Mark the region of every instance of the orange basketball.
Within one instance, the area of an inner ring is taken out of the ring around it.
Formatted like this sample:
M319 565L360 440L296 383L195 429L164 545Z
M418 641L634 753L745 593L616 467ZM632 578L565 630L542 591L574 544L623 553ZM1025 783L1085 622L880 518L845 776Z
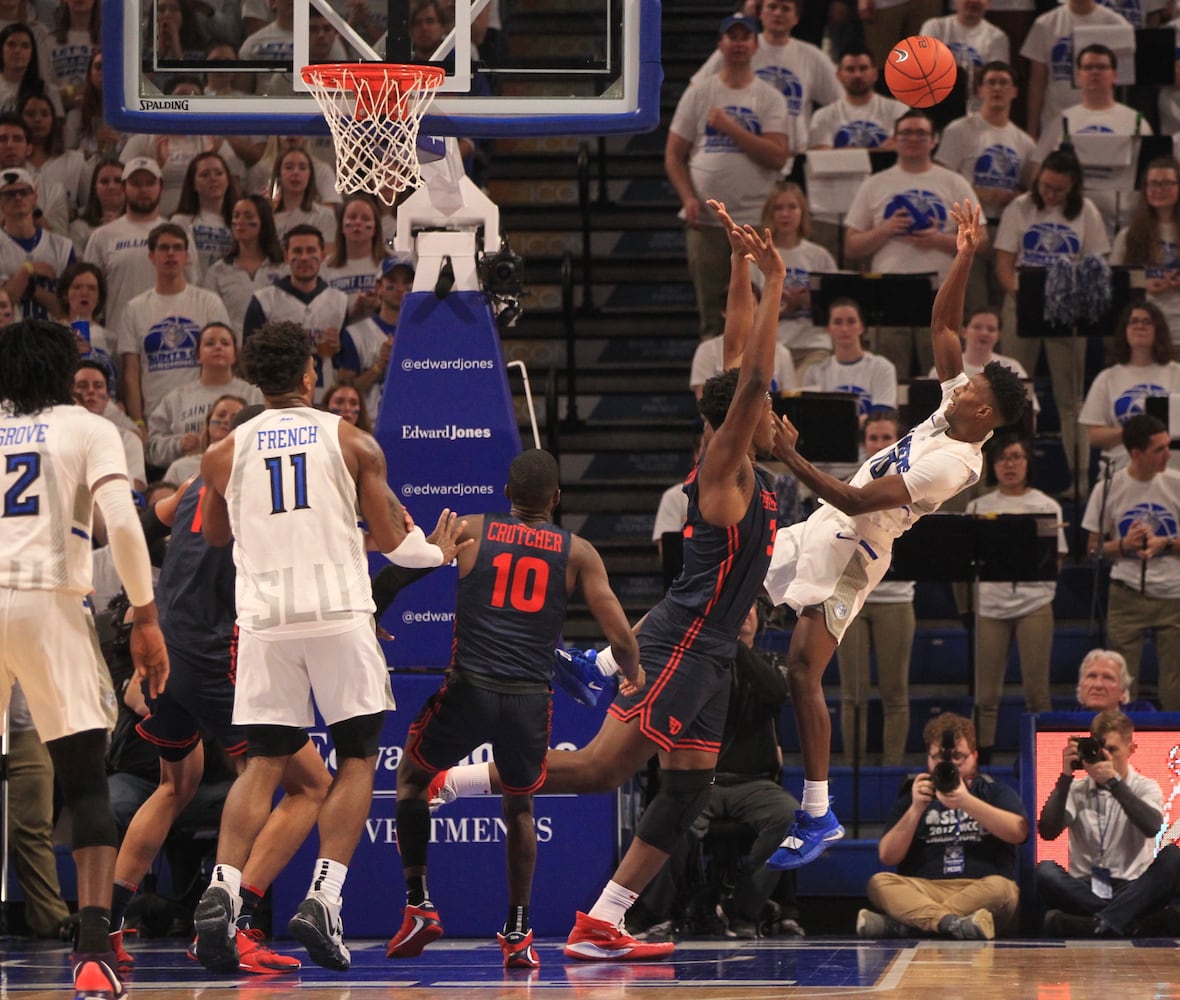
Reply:
M885 63L885 82L894 97L909 106L917 108L928 108L944 100L954 88L958 71L954 55L943 42L929 36L915 35L900 40L891 50Z

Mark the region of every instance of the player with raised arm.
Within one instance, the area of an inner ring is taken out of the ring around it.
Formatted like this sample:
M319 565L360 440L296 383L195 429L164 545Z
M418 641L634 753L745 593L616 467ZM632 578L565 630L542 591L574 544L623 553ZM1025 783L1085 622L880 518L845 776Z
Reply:
M789 604L799 615L786 658L791 694L801 737L805 776L802 807L782 843L768 863L771 868L790 869L809 863L844 832L829 805L830 720L821 685L822 675L843 634L889 566L893 541L915 522L979 479L982 466L981 447L995 428L1019 421L1027 396L1014 372L995 361L974 377L964 375L959 337L967 279L980 237L979 208L968 201L954 206L951 213L957 224L956 256L932 306L931 333L934 358L942 389L941 407L897 442L869 457L847 484L819 470L796 451L798 432L785 418L779 425L774 453L823 503L808 519L778 533L765 583L773 602Z
M391 561L408 566L437 566L451 560L457 552L455 516L445 509L430 540L413 524L387 484L384 452L369 434L311 405L317 376L307 331L293 323L264 324L242 348L244 376L262 391L266 409L209 449L203 459L202 532L211 545L226 545L233 538L239 639L233 722L247 729L247 766L232 787L224 808L215 871L195 913L198 958L207 965L228 966L237 948L233 928L240 904L241 868L270 814L274 794L290 759L308 740L313 698L332 736L338 768L318 817L320 853L308 893L288 927L317 964L343 972L351 965L340 918L342 885L369 811L378 746L386 709L394 707L386 665L374 634L372 598L360 514L374 543Z
M164 689L170 667L158 622L148 550L132 498L122 443L113 424L73 404L73 377L78 355L74 335L68 327L44 321L27 320L0 328L0 494L2 498L0 545L0 714L6 712L14 680L22 685L35 727L49 750L71 823L70 838L77 870L79 916L73 967L76 1000L113 1000L126 994L109 943L111 887L118 842L105 773L106 738L115 718L114 694L99 649L94 619L85 599L92 589L91 531L95 503L105 520L115 565L134 610L130 649L138 680L146 679L153 696Z
M638 691L624 681L596 737L578 751L550 751L546 758L547 777L537 792L563 793L604 792L618 788L655 753L661 768L660 789L644 814L625 857L589 913L578 913L565 949L566 956L584 961L656 959L672 952L672 943L643 943L628 935L622 925L624 914L666 861L670 850L707 802L728 705L731 663L736 653L738 631L761 587L776 529L777 506L769 480L754 464L755 454L771 449L777 423L768 393L773 370L778 311L785 268L768 232L760 235L752 227L736 228L729 219L737 281L749 285L749 261L761 267L767 282L741 366L706 381L699 406L713 432L685 486L689 501L684 537L684 567L663 600L635 627L648 684ZM497 793L503 789L494 764L452 768L437 786L440 798ZM616 658L608 648L597 657L605 673L613 670Z

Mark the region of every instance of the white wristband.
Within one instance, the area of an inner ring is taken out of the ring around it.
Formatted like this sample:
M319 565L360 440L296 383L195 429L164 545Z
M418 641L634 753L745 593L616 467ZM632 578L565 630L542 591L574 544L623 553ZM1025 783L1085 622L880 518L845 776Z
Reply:
M393 551L382 553L391 563L405 568L416 569L436 568L444 564L443 553L440 547L428 542L421 528L416 525Z
M620 668L614 657L611 647L609 645L597 653L595 663L604 678L608 678L620 673Z

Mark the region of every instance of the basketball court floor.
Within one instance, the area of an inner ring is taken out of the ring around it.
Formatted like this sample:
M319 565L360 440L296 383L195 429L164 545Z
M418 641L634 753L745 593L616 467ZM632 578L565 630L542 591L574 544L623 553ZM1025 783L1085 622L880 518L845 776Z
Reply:
M396 996L408 1000L515 1000L531 996L588 1000L769 1000L773 998L874 997L920 1000L1160 1000L1180 997L1180 947L1175 940L1109 941L1014 940L991 943L914 940L863 942L848 938L812 938L750 942L704 940L681 942L670 962L582 964L564 959L559 938L539 942L540 970L503 970L496 941L442 940L415 959L394 963L384 958L384 941L351 941L353 965L344 975L307 965L299 974L264 977L214 977L186 957L182 940L133 943L138 968L128 977L129 997L156 1000L216 1000L236 994L255 1000L362 1000ZM72 985L66 949L0 938L0 1000L58 1000Z

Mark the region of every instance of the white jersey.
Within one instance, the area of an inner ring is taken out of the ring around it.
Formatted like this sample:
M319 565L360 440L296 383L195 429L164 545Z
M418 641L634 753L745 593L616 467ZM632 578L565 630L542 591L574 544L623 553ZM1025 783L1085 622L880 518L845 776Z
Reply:
M1144 482L1133 479L1127 467L1114 472L1107 492L1099 482L1091 491L1082 520L1083 529L1102 538L1123 539L1136 523L1144 523L1154 536L1173 538L1180 536L1180 473L1168 468ZM1158 599L1180 599L1180 561L1173 557L1151 558L1144 563L1135 552L1112 558L1111 579L1139 592L1142 577L1147 596Z
M897 473L901 475L911 499L909 504L895 508L847 518L865 537L883 540L899 537L921 517L937 510L944 502L979 480L982 464L982 442L964 442L949 437L945 411L953 390L969 380L964 373L942 384L942 400L938 410L899 440L866 460L850 481L851 486L862 487L884 475Z
M3 529L0 533L0 586L20 590L61 590L84 596L90 592L92 575L91 531L94 505L91 490L101 480L114 474L127 478L127 465L118 431L112 423L75 405L62 405L24 416L0 415L0 487L3 497Z
M945 233L954 233L956 229L950 213L953 204L976 199L974 190L961 175L933 162L927 170L916 172L907 171L896 165L866 178L855 195L846 215L845 223L848 228L863 232L873 228L900 210L921 214L922 219L915 219L914 229L923 228L922 221ZM890 238L872 256L871 268L873 272L911 274L936 271L940 285L949 270L954 254L935 248L916 248L899 238Z
M1040 115L1040 125L1043 129L1066 108L1081 101L1081 90L1074 86L1075 68L1074 33L1078 27L1097 28L1127 24L1126 19L1116 12L1100 6L1085 15L1075 14L1067 4L1048 11L1037 18L1030 28L1019 54L1032 61L1044 64L1048 70L1048 78L1044 100Z
M1121 427L1132 417L1146 413L1146 400L1151 397L1168 396L1180 392L1180 363L1171 360L1165 364L1133 365L1124 363L1112 365L1099 372L1090 386L1077 419L1081 427ZM1127 465L1128 453L1120 443L1103 451L1103 456L1117 468ZM1180 454L1173 452L1170 464L1174 469L1180 461Z
M779 178L779 171L760 164L743 152L733 139L707 125L710 109L721 107L751 132L764 137L772 134L789 135L790 123L786 100L779 91L756 77L746 87L730 88L717 76L711 76L688 88L679 101L669 130L691 145L688 168L694 191L702 203L709 199L720 200L737 223L757 224L768 188ZM720 227L720 219L711 211L702 212L697 224Z
M979 115L973 114L953 121L944 129L936 154L936 159L965 178L975 189L986 217L990 220L998 220L1005 204L988 196L995 191L1015 193L1019 191L1021 175L1035 147L1034 139L1011 122L1003 126L993 125Z
M1180 241L1175 223L1161 221L1159 225L1158 249L1159 253L1158 263L1145 264L1145 278L1167 277L1169 273L1180 269ZM1167 320L1172 339L1174 356L1180 356L1180 288L1169 287L1158 293L1147 292L1146 299L1159 307ZM1115 265L1127 264L1127 245L1128 230L1124 229L1116 235L1110 255L1110 264Z
M810 288L810 276L812 272L829 273L837 271L836 261L827 249L809 240L802 240L793 248L777 248L786 268L783 283L784 293L806 290ZM831 350L831 342L825 328L813 323L810 306L804 306L789 314L780 313L777 336L779 344L791 349L810 350L814 349ZM761 294L766 279L758 267L750 266L751 281Z
M874 92L866 104L852 104L844 97L817 110L812 118L809 141L809 147L856 148L875 149L891 137L897 119L908 110L907 106L892 98Z
M353 627L356 618L374 613L362 531L359 526L356 484L347 468L339 441L339 416L306 407L268 409L235 430L233 464L226 493L237 573L236 594L239 628L270 638L337 634Z

